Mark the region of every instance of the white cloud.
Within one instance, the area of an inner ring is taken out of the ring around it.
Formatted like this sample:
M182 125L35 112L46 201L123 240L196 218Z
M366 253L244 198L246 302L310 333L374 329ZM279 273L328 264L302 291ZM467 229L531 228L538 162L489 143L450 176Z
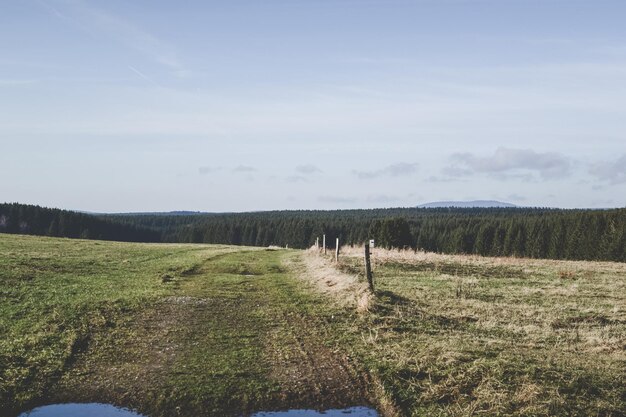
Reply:
M453 166L446 169L446 174L461 176L476 173L484 173L494 175L502 179L521 179L527 181L531 179L526 172L538 173L542 179L550 179L563 178L570 175L571 167L571 160L558 152L539 153L529 149L514 149L499 147L492 156L480 156L470 153L456 153L452 155Z
M312 174L319 173L323 172L316 166L311 164L307 164L305 165L300 165L296 167L296 171L299 173L304 174Z
M242 173L246 173L255 172L258 170L257 169L251 166L243 165L239 165L232 169L233 172Z
M418 169L418 163L403 163L398 163L387 166L381 169L370 171L362 171L354 170L353 173L360 179L372 179L382 177L392 177L407 176L416 173Z
M614 161L606 161L594 163L589 170L590 174L602 181L606 181L613 185L618 184L626 183L626 154Z
M221 170L222 169L221 167L207 166L202 166L198 168L198 173L201 175L208 175L206 174L217 172Z

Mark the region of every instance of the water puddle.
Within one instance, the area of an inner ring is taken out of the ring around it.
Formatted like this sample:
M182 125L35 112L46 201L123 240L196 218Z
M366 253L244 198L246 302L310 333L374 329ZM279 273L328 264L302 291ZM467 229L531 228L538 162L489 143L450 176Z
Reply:
M58 404L39 407L27 412L20 414L19 417L105 417L143 417L142 415L126 409L107 404L93 403L71 403L67 404Z
M108 404L94 403L69 403L67 404L57 404L38 407L30 411L20 414L19 417L145 417L135 412ZM344 417L348 416L353 417L379 417L379 415L375 410L365 407L354 407L345 409L333 409L324 411L306 410L296 410L264 412L264 411L255 413L250 417Z
M293 410L274 412L258 412L252 415L252 417L344 417L348 416L353 417L379 417L379 414L373 409L365 407L351 407L353 408L341 409L333 409L324 411L306 410Z

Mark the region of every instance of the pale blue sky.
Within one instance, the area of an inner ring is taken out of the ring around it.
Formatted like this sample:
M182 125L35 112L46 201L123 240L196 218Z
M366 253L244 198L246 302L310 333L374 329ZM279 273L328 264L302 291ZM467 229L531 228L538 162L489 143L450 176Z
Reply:
M626 5L623 1L583 0L272 0L255 1L4 0L0 10L0 200L93 211L157 211L176 210L228 211L409 206L436 200L497 199L521 205L568 207L626 207Z

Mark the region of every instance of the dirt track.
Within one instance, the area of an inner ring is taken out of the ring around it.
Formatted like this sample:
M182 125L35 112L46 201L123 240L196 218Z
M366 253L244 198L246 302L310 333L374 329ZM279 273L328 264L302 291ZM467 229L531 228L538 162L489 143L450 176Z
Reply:
M83 352L77 354L75 362L54 389L48 400L60 402L105 402L133 408L152 417L171 415L234 415L262 410L277 410L291 408L338 408L371 404L368 377L355 366L346 352L338 347L332 336L333 314L344 314L344 310L333 310L318 295L311 298L301 291L307 281L298 281L291 272L302 273L302 269L293 270L299 263L289 262L288 267L292 272L280 269L281 282L274 276L269 278L252 263L243 268L232 291L212 288L212 274L228 272L221 266L208 264L183 281L177 294L109 329L94 334ZM248 370L245 361L237 362L237 356L257 355L248 362L259 366ZM211 360L216 362L231 361L218 371Z

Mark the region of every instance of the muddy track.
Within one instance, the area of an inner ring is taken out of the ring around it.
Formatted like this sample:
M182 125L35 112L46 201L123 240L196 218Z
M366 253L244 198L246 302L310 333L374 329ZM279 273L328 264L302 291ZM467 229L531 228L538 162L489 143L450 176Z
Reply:
M318 409L341 408L369 403L367 376L359 373L348 355L325 344L324 338L318 333L316 323L311 323L310 318L295 314L284 314L281 326L276 331L284 334L274 336L268 345L268 351L274 365L271 376L282 385L283 389L277 403L292 408L309 408ZM275 344L278 339L281 344Z
M132 408L152 417L179 415L218 416L247 414L259 410L277 410L291 408L308 408L325 409L371 404L368 378L359 372L349 356L326 340L323 320L304 313L295 306L278 300L275 285L261 273L242 276L235 295L207 296L200 291L168 297L112 328L103 329L92 335L84 351L77 352L69 369L43 402L104 402ZM232 348L233 338L243 338L243 343L259 344L258 360L267 370L261 375L245 368L244 364L233 363L226 374L212 371L210 362L216 355L204 355L203 349L218 353ZM249 398L228 394L238 388L227 385L238 378L264 380L266 395ZM205 261L183 276L182 280L206 280L215 268L213 263L231 256L249 256L242 252L237 254L221 254ZM191 394L180 391L178 381L195 380L198 387L220 384L226 388L220 394L197 392ZM230 329L228 334L223 333L224 329Z
M163 400L163 392L167 392L166 375L171 372L184 345L183 341L189 334L193 320L203 316L200 306L165 300L156 307L148 309L112 331L95 335L87 351L77 356L74 366L62 377L49 402L99 402L110 403L135 409L145 413L169 414L177 409L167 409L157 410L152 404Z

